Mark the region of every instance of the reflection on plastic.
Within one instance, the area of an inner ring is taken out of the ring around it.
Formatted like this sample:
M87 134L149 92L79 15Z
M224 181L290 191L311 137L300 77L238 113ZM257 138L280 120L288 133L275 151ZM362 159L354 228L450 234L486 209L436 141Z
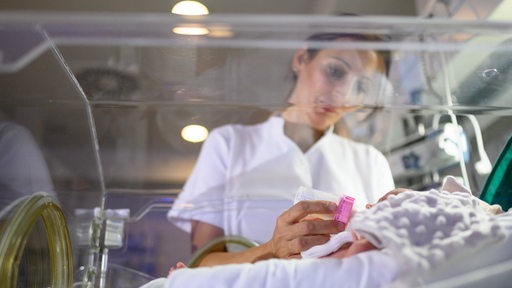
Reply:
M129 218L130 210L128 209L108 209L104 211L104 216L106 219L105 246L109 248L120 248L123 246L124 228L124 221ZM77 230L78 242L80 246L88 246L91 242L92 235L93 231L92 224L93 219L100 216L100 208L93 209L77 209L75 212L75 216L80 219Z
M304 201L305 200L309 201L314 200L322 200L331 201L337 203L339 202L340 198L339 196L326 192L311 188L311 187L300 186L296 193L294 201L294 205L300 201Z
M294 204L295 204L301 201L313 201L317 200L330 201L336 203L340 202L340 197L336 195L323 191L311 188L311 187L300 186L295 195ZM317 219L332 220L334 215L330 214L313 214L305 217L303 220L312 219Z

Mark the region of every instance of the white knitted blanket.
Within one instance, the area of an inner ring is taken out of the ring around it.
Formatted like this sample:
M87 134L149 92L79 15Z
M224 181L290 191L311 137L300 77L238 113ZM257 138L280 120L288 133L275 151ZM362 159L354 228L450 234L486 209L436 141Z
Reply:
M491 220L489 216L501 213L501 207L497 205L490 205L473 196L469 190L458 182L453 176L447 176L444 181L441 192L433 190L424 192L412 191L400 196L390 196L388 204L379 204L377 208L358 212L345 231L332 236L328 242L322 245L315 246L301 253L303 258L318 258L326 256L340 248L344 243L352 241L350 230L355 228L376 246L387 251L393 251L395 256L403 251L407 254L405 258L413 261L418 267L429 268L431 260L420 261L422 254L431 255L428 257L443 259L461 252L457 245L463 246L467 249L476 248L489 242L498 241L501 237L495 220ZM312 199L330 200L318 191L314 190L307 200ZM452 253L445 253L444 250L450 250ZM411 253L418 254L413 257ZM396 252L395 248L399 248Z
M426 192L408 191L388 197L387 201L379 203L368 210L359 212L351 219L351 227L358 235L363 236L383 251L399 258L407 268L427 270L439 263L461 253L474 250L496 242L503 238L504 234L497 222L493 217L480 208L480 201L467 192L452 192L431 190Z

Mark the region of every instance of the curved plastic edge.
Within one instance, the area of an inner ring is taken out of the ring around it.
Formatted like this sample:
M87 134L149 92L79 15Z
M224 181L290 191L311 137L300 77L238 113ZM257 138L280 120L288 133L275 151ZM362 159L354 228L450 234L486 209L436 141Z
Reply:
M69 233L64 215L61 209L51 196L45 193L37 193L29 197L23 199L10 209L8 217L2 220L0 243L0 281L3 287L16 287L18 272L18 267L28 238L37 220L42 219L46 230L50 255L51 267L51 287L71 287L73 280L73 267L71 243Z

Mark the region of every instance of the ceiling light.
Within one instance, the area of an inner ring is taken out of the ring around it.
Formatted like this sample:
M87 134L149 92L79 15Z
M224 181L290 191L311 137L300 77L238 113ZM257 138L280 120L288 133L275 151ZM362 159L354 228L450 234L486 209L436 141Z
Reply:
M188 1L181 1L174 5L174 6L171 11L171 13L181 15L187 15L192 16L205 15L209 14L208 8L204 5L201 3L197 1L190 1L186 0Z
M181 135L183 139L189 142L196 143L204 141L207 137L208 135L208 131L204 126L198 125L186 125L181 131Z

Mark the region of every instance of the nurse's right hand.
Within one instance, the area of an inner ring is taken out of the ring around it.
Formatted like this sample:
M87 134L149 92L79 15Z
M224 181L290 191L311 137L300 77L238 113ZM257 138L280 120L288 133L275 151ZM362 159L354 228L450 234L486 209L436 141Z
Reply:
M325 220L317 219L305 220L308 215L315 214L330 214L334 215L337 207L336 203L328 201L300 201L278 217L272 238L269 242L272 250L273 256L277 258L300 258L300 252L308 249L314 246L324 244L330 239L330 235L338 233L344 230L344 225L334 220Z

